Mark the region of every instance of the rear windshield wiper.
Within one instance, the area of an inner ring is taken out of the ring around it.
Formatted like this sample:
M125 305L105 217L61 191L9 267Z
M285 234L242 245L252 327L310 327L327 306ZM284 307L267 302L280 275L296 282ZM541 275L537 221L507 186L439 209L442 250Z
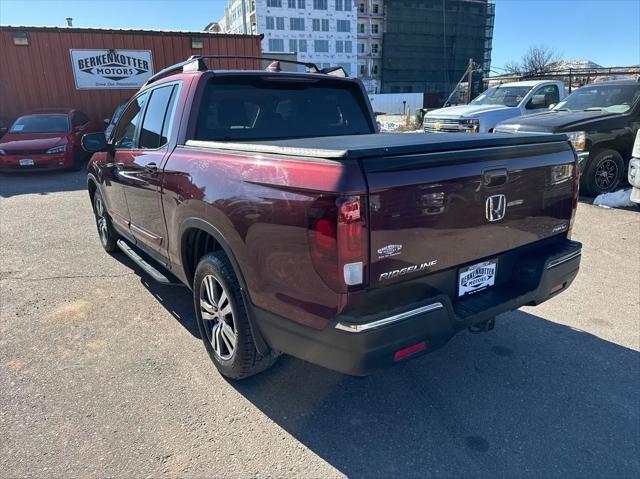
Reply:
M585 111L603 111L604 109L605 108L597 107L592 107L582 110Z
M571 111L567 108L554 108L553 111Z

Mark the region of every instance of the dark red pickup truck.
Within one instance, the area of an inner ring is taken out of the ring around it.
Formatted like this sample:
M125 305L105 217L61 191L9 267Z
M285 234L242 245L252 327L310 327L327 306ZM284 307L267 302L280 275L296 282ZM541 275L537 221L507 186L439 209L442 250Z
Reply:
M575 153L565 135L479 135L379 134L365 90L357 79L343 78L323 70L307 73L271 71L211 71L198 57L158 73L131 99L109 140L97 133L84 137L84 147L95 153L88 167L88 186L103 247L110 252L119 247L160 282L174 276L193 290L195 313L205 347L221 374L234 378L244 378L268 367L281 352L342 372L360 374L437 348L462 329L491 330L496 315L526 305L536 305L565 290L578 273L582 245L569 239L577 202L578 176Z

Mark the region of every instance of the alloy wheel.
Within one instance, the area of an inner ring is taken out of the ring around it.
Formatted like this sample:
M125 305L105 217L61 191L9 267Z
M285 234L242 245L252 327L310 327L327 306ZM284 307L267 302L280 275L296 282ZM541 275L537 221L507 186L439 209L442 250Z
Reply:
M95 205L96 221L101 241L103 245L107 244L108 238L108 225L105 208L102 200L99 196L96 198Z
M202 281L200 291L200 310L207 337L216 355L221 359L227 361L233 357L237 344L237 331L234 316L228 294L221 282L212 275L206 275Z
M618 176L618 166L614 160L607 158L602 161L597 167L595 173L595 181L597 186L601 191L605 191L612 187L615 181Z

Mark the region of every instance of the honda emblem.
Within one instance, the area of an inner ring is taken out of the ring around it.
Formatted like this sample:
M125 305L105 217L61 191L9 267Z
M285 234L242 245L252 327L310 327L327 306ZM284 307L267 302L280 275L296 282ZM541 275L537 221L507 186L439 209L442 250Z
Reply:
M506 198L504 194L500 194L491 196L486 199L486 217L489 222L494 222L502 220L504 218L506 210Z

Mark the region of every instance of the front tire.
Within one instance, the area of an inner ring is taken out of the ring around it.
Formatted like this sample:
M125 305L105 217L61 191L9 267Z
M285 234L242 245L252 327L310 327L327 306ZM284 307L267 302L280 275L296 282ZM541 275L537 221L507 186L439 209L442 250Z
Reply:
M595 197L601 194L613 191L617 188L621 181L624 171L624 163L620 154L614 150L607 149L596 152L594 156L589 158L582 179L582 187L589 196Z
M193 293L197 324L206 350L219 372L226 377L233 379L243 379L263 371L275 363L275 357L271 355L263 356L256 350L254 340L243 300L239 283L232 267L224 252L219 251L206 254L200 261L194 274Z
M100 240L103 248L106 252L111 253L117 249L117 241L119 237L112 225L106 209L106 206L99 190L97 188L93 197L93 207Z

